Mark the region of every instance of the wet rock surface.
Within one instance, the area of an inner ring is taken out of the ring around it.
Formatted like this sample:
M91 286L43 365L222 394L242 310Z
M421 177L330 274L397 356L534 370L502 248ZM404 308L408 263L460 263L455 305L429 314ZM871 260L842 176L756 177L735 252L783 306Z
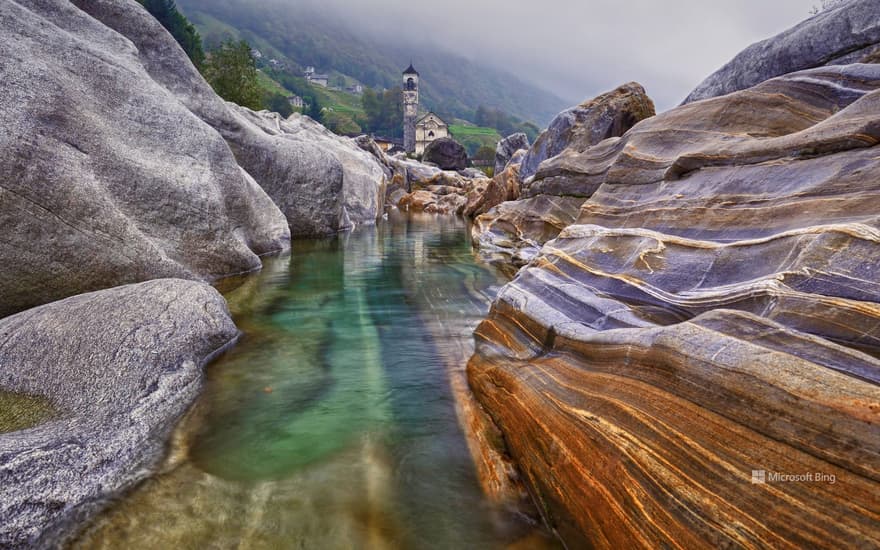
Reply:
M8 549L58 546L86 520L105 506L108 500L142 480L162 458L167 436L201 390L203 364L239 336L222 297L211 286L189 281L163 279L77 296L20 313L0 321L0 388L50 401L53 411L52 417L40 425L0 435L0 546Z
M606 140L579 153L570 150L543 164L539 173L555 172L565 178L561 186L591 191L575 220L544 246L500 293L487 320L476 330L477 350L469 365L470 386L500 429L546 521L570 547L836 547L880 544L880 460L880 289L876 267L880 246L880 123L880 67L873 64L814 69L781 77L745 91L680 107L639 123L620 139ZM484 217L477 219L479 239L499 234L522 243L521 230ZM499 206L525 219L542 211L523 202L550 200L541 195ZM752 470L764 470L767 482L752 484ZM810 473L810 479L777 477Z

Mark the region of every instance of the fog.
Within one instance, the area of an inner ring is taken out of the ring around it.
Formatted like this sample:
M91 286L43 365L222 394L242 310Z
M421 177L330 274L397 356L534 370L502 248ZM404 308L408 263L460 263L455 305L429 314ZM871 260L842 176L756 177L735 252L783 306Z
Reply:
M643 83L661 111L678 104L699 82L749 44L775 34L808 17L817 0L671 0L664 2L645 0L545 0L541 1L455 0L428 2L393 0L275 0L289 4L291 9L302 9L305 3L357 31L409 44L429 45L508 71L559 96L573 104L631 80Z

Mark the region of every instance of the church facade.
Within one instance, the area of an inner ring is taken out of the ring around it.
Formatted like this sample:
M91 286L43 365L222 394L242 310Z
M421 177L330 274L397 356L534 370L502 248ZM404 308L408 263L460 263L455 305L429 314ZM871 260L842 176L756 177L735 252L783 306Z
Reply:
M418 120L415 129L415 154L421 155L429 143L437 139L449 136L448 125L438 116L432 112L430 112Z
M409 153L422 154L426 146L433 140L449 136L448 125L439 116L430 112L419 118L419 74L411 64L403 73L403 103L404 149Z

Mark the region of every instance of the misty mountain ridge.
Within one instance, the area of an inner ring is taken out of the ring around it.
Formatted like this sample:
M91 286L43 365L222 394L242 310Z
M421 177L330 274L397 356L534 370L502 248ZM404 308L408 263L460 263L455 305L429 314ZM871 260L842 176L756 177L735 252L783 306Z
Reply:
M266 54L286 61L297 71L312 65L320 72L344 74L374 88L390 88L400 84L401 72L411 61L421 74L421 103L424 110L433 110L442 116L473 120L476 109L481 106L498 108L524 120L544 126L570 103L553 94L523 81L515 75L463 58L426 41L419 45L412 39L412 29L398 34L382 33L323 11L307 1L263 0L230 0L222 3L211 0L177 0L178 7L199 29L208 48L213 47L226 38L243 38Z

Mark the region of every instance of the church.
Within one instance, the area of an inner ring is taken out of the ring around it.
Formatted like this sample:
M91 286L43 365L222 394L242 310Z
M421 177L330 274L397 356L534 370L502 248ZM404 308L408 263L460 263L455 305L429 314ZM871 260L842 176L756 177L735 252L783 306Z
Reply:
M430 142L443 137L449 137L448 125L437 115L431 111L419 118L419 74L411 64L403 73L404 130L404 147L407 152L421 155Z

